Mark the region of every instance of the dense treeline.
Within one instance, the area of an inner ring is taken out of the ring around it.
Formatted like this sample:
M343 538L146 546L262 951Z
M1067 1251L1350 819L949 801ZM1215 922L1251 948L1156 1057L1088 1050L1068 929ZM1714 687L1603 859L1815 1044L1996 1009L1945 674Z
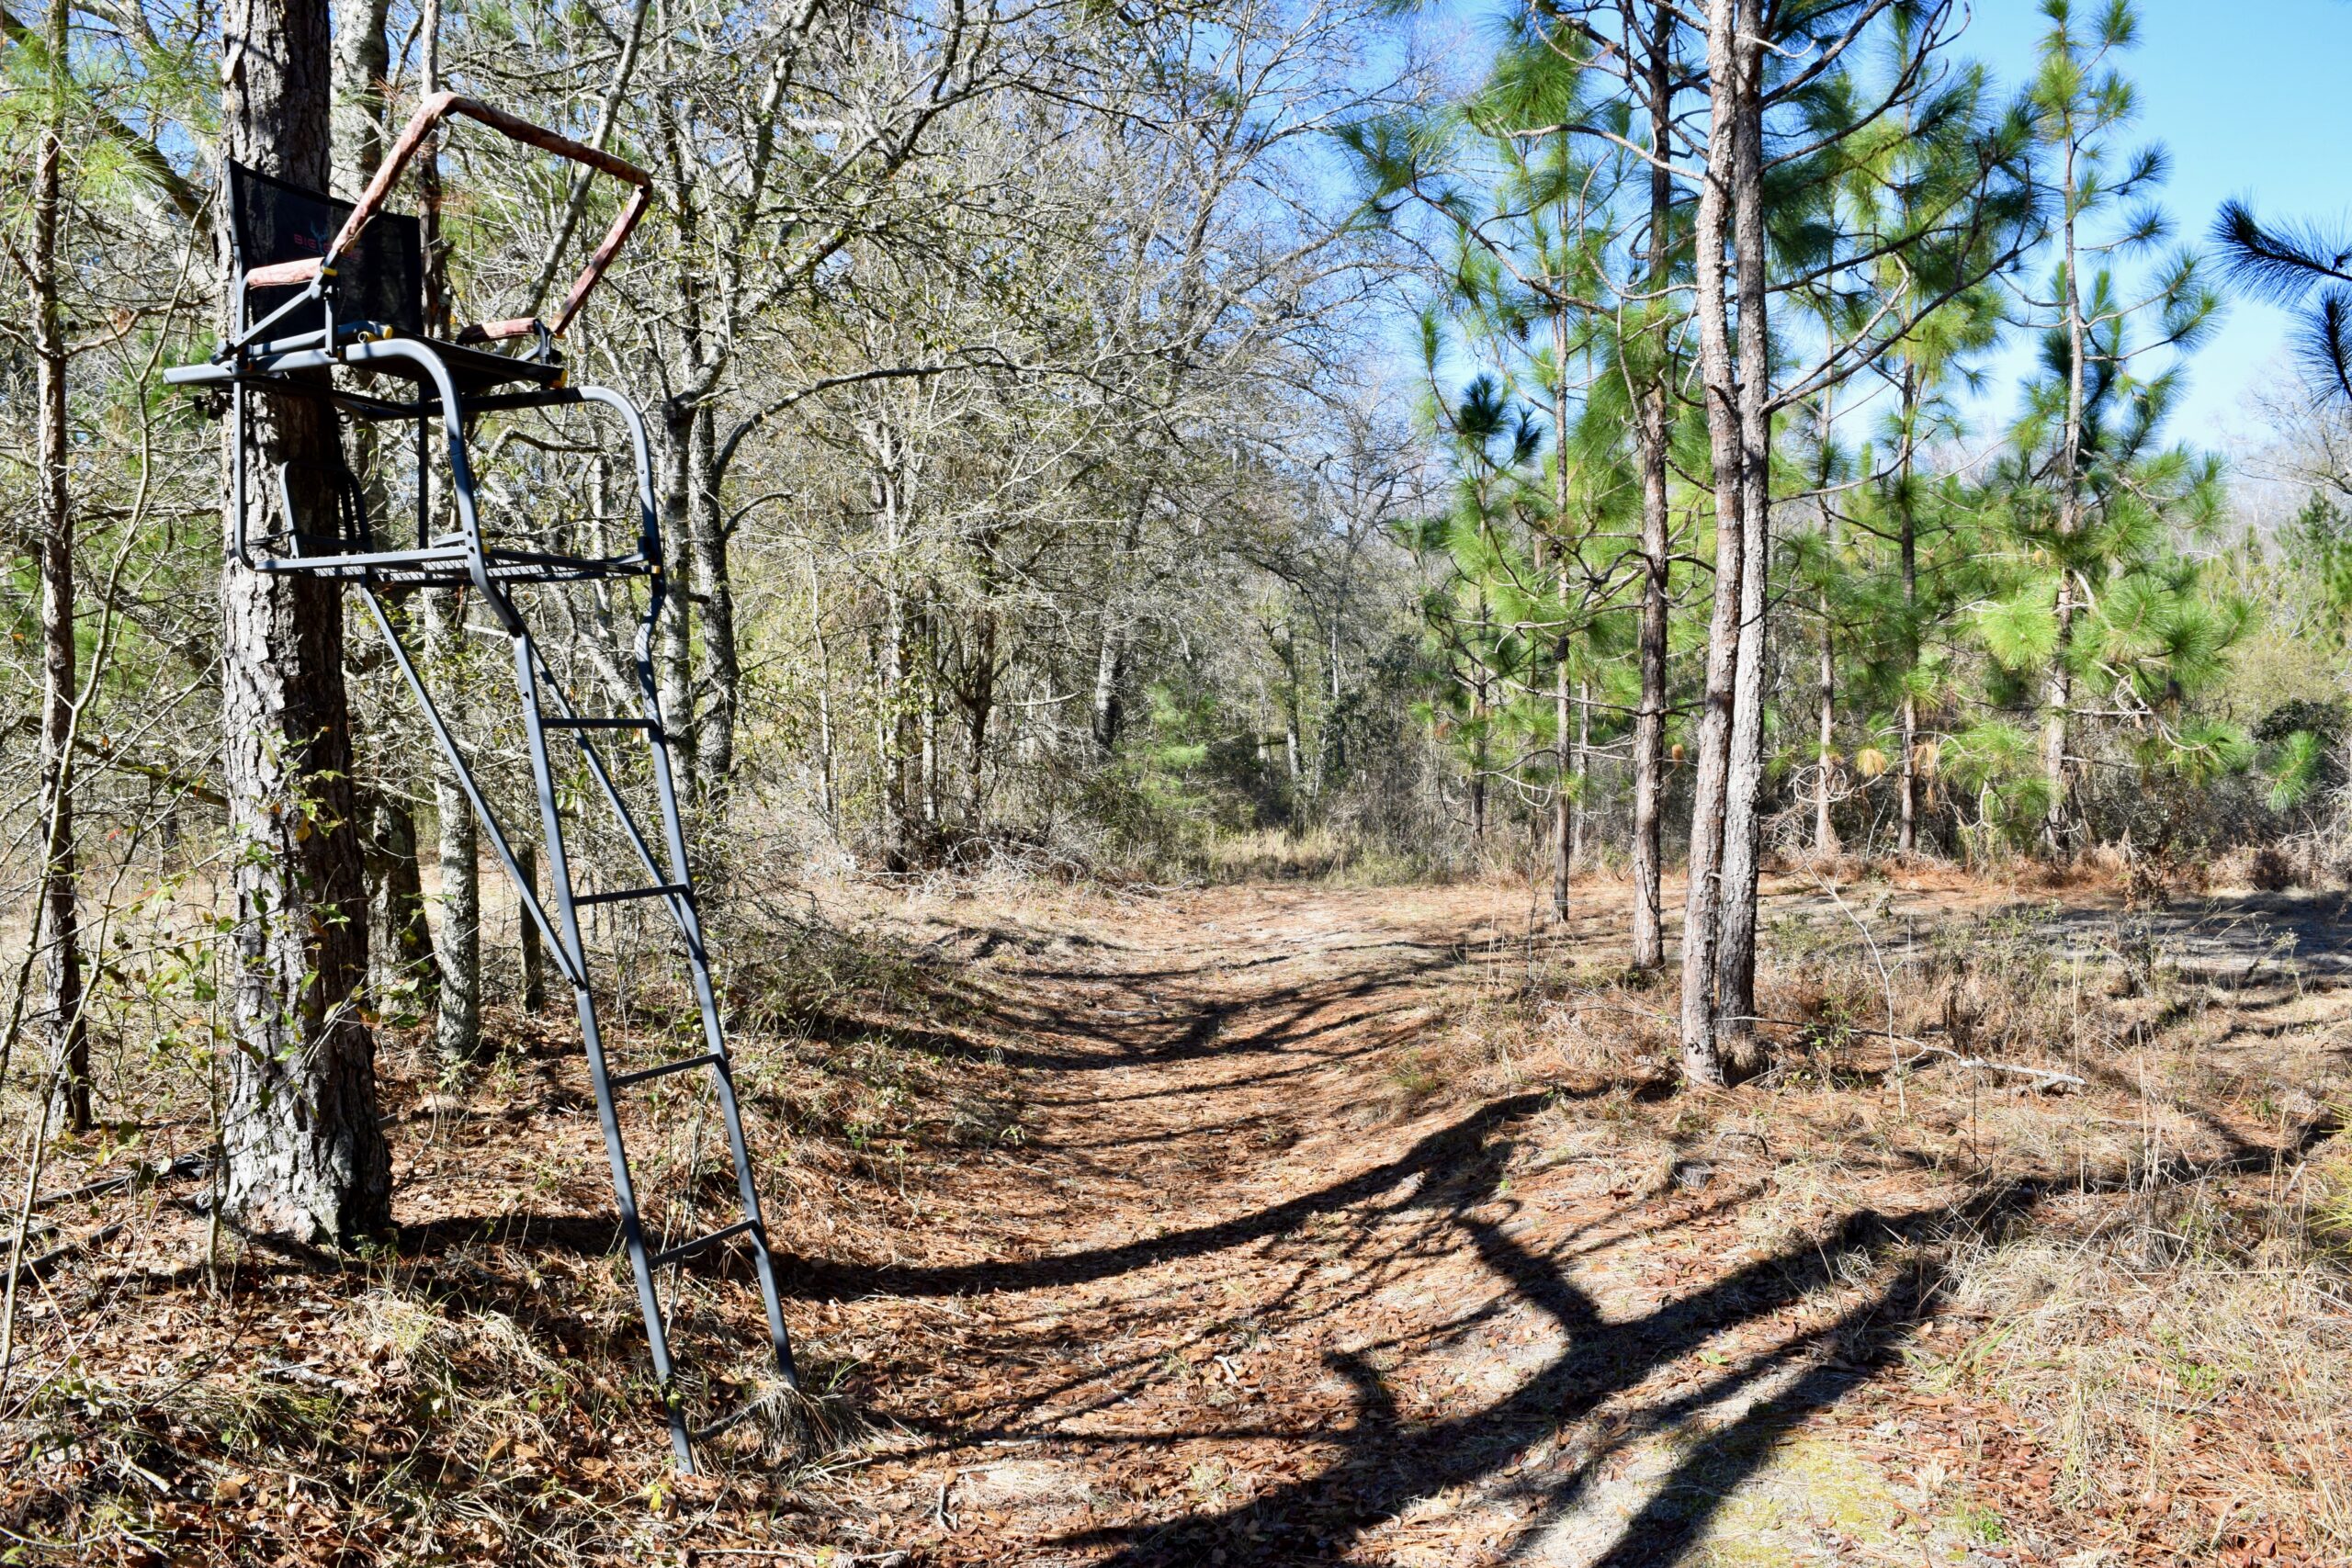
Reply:
M2352 501L2336 414L2286 392L2262 504L2169 423L2222 285L2132 124L2131 7L2052 5L2036 72L2007 83L1969 60L1959 6L1876 0L1607 0L1509 8L1472 81L1441 33L1379 0L1252 0L1238 6L741 4L729 0L458 6L341 0L332 15L332 183L353 195L425 92L454 87L650 169L653 211L567 352L647 408L676 612L653 652L718 896L836 866L898 874L987 863L1197 864L1221 837L1275 829L1425 870L1542 863L1565 914L1574 872L1604 863L1631 876L1636 965L1666 964L1668 867L1685 863L1682 1033L1689 1073L1719 1079L1752 1019L1757 876L1768 854L2074 858L2101 847L2158 870L2322 830L2345 777L2344 631L2352 622ZM221 316L219 162L258 133L238 52L260 25L319 8L85 0L4 17L6 267L27 308L0 314L0 505L11 520L8 1046L36 1039L49 1115L87 1128L135 1055L236 1079L237 1053L274 1058L233 902L267 880L250 827L281 760L239 721L236 573L222 578L217 412L159 389L158 369L208 353ZM365 849L367 911L342 892L272 960L288 1016L366 930L368 976L349 1020L427 1016L453 1068L481 1054L487 898L481 844L367 627L353 620L333 661L356 739L317 839ZM610 219L606 193L464 133L437 147L402 198L433 216L432 304L467 318L537 310ZM2328 244L2232 209L2214 241L2244 281L2312 304L2312 385L2343 389L2344 295ZM626 480L562 430L485 458L507 511L576 532L621 526ZM512 761L516 737L477 605L435 592L411 604L453 722L487 756ZM2035 373L1989 417L1979 379L2020 336L2039 344ZM383 454L350 450L391 510L409 483ZM577 626L609 633L614 606L582 596Z

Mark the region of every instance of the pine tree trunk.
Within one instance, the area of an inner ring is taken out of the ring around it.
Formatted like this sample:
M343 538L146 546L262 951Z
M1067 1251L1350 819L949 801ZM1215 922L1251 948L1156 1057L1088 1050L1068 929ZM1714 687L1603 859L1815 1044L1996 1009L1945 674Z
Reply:
M45 951L40 1007L57 1124L74 1133L87 1131L93 1123L92 1088L79 919L73 766L78 677L75 636L74 525L71 507L68 375L70 354L60 298L60 258L69 34L67 6L51 0L47 41L50 96L36 151L30 260L38 434L38 533L43 665L40 729L40 808L44 814L40 924Z
M2044 714L2041 747L2047 800L2042 831L2044 854L2052 864L2064 864L2071 856L2073 846L2067 798L2069 786L2068 739L2072 674L2068 661L2076 606L2072 574L2062 568L2054 608L2057 634L2044 688Z
M414 815L406 798L381 789L370 790L360 807L368 828L364 861L368 891L371 989L380 996L413 996L418 1007L431 1004L437 989L437 973L422 887Z
M1570 910L1570 881L1574 860L1574 803L1571 785L1582 759L1569 757L1569 675L1570 638L1564 633L1555 640L1555 736L1554 757L1556 782L1553 802L1553 912L1555 923L1566 923ZM1566 311L1555 303L1551 314L1554 364L1554 507L1552 552L1556 552L1557 568L1551 580L1564 612L1569 596L1569 564L1575 556L1569 546L1571 494L1567 441L1569 412L1566 380L1568 351ZM1538 572L1544 571L1547 551L1539 540Z
M384 117L389 53L386 33L390 0L334 0L334 96L333 116L335 173L339 193L355 201L380 164L385 143Z
M1571 705L1569 684L1567 639L1561 638L1555 648L1555 745L1560 764L1554 803L1553 915L1556 922L1565 924L1570 916L1570 882L1575 862L1575 807L1571 786L1576 768L1581 765L1580 756L1572 760L1567 752Z
M1738 133L1736 142L1734 205L1737 265L1740 474L1744 531L1739 635L1726 795L1716 1003L1723 1048L1742 1062L1753 1055L1765 706L1768 695L1769 574L1770 524L1770 372L1762 161L1762 0L1739 0Z
M343 616L339 585L315 577L266 575L230 562L223 578L224 784L229 801L236 916L232 1067L223 1125L226 1212L244 1228L346 1244L390 1224L390 1164L379 1127L372 1037L352 1002L366 972L365 893L358 831L353 817L351 728L343 671ZM331 71L325 0L232 0L220 22L228 66L222 93L223 153L267 174L317 188L327 184ZM321 532L331 513L337 430L325 404L312 398L256 396L251 430L260 457L257 507L268 505L266 477L281 463L297 520Z
M1569 857L1572 869L1584 865L1586 859L1586 839L1590 812L1587 798L1592 787L1589 781L1591 749L1590 736L1591 701L1589 682L1579 677L1577 689L1577 738L1573 757L1573 773L1578 783L1578 793L1571 803Z
M1917 613L1917 523L1913 481L1918 386L1917 368L1906 359L1902 386L1901 430L1904 446L1899 460L1896 489L1899 565L1904 607L1905 687L1899 706L1898 816L1897 857L1907 859L1916 854L1918 810L1917 705L1913 686L1921 653Z
M2065 551L2080 526L2079 473L2084 433L2086 357L2088 343L2078 277L2080 261L2075 225L2078 199L2077 151L2070 139L2062 162L2062 251L2064 325L2069 352L2067 391L2058 461L2060 559L2054 609L2057 633L2044 686L2042 760L2047 797L2042 832L2044 854L2052 864L2064 864L2072 855L2073 839L2068 812L2068 736L2071 699L2071 647L2076 602L2072 563Z
M1822 587L1817 608L1821 620L1818 653L1817 765L1815 778L1814 854L1824 865L1835 860L1840 851L1832 814L1838 774L1835 744L1837 681L1835 606L1832 581L1838 568L1838 513L1826 492L1831 478L1831 434L1835 427L1832 394L1825 391L1820 398L1821 461L1816 481L1825 492L1819 500L1823 544Z
M1715 581L1705 661L1703 705L1698 739L1682 953L1680 1039L1683 1071L1690 1081L1713 1085L1724 1081L1716 1027L1716 981L1721 923L1721 879L1746 558L1740 389L1732 337L1726 251L1736 191L1741 56L1734 0L1708 0L1706 14L1711 107L1709 138L1695 222L1696 309L1700 323L1702 389L1709 429L1716 521Z
M1636 431L1642 473L1639 554L1643 577L1638 639L1639 692L1633 739L1634 798L1630 860L1634 885L1632 964L1639 972L1654 971L1664 965L1662 861L1670 552L1668 468L1670 434L1667 345L1661 342L1646 349L1657 362L1641 388ZM1652 153L1648 244L1648 288L1660 298L1671 281L1672 181L1665 166L1674 100L1672 41L1679 25L1673 7L1661 0L1655 12L1646 63Z
M1814 849L1815 858L1826 864L1835 860L1840 849L1831 816L1836 778L1835 728L1837 674L1832 609L1826 587L1821 601L1822 625L1818 664L1817 762Z

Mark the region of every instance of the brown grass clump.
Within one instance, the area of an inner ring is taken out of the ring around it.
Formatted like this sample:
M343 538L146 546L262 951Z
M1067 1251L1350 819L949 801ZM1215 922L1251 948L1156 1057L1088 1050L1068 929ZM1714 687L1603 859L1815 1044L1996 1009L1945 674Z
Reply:
M2129 1518L2193 1561L2236 1535L2344 1559L2352 1539L2352 1313L2338 1261L2275 1235L2246 1247L2245 1221L2201 1184L2142 1224L2102 1224L2095 1204L2077 1200L2047 1229L2000 1243L1970 1242L1951 1262L1951 1302L1978 1330L1947 1358L1921 1357L1917 1370L1928 1385L1975 1396L2014 1416L2018 1433L2056 1465L2053 1511L2104 1519Z

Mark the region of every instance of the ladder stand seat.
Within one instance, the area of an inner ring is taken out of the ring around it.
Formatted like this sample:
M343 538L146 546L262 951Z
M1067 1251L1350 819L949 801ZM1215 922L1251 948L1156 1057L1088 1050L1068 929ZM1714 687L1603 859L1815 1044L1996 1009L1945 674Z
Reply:
M165 371L169 383L225 392L232 423L231 556L251 570L318 576L356 587L495 854L572 988L620 1221L678 1468L694 1472L695 1443L733 1425L745 1410L697 1429L688 1422L656 1270L744 1237L756 1272L775 1368L787 1390L798 1387L699 916L650 650L667 597L643 413L618 390L569 385L555 344L646 207L648 176L628 163L449 93L427 98L356 205L230 164L232 334L208 360ZM513 139L604 171L633 187L612 228L554 318L489 321L444 340L423 332L422 226L380 208L394 181L438 122L454 114L474 118ZM555 538L485 541L468 448L470 427L489 414L585 404L606 409L626 425L639 527L629 548L585 554ZM423 680L381 589L471 586L509 638L551 897L544 902ZM741 1219L666 1248L648 1245L615 1096L621 1088L702 1071L724 1124ZM674 927L700 1022L702 1050L684 1058L617 1073L608 1064L581 910L635 901L656 902ZM581 712L531 633L517 590L532 585L630 581L647 583L636 633L635 689L606 707L635 700L635 715ZM277 526L250 526L249 401L255 396L322 401L336 420L336 437L324 460L331 516L297 516L290 461L276 467ZM642 881L581 893L566 844L567 804L547 750L549 732L570 735ZM344 422L414 424L416 462L415 545L402 548L381 537L368 495L342 451ZM649 831L599 745L643 741L656 819ZM433 527L429 455L442 449L454 531ZM484 345L530 341L526 355ZM386 396L386 382L409 384L407 397Z

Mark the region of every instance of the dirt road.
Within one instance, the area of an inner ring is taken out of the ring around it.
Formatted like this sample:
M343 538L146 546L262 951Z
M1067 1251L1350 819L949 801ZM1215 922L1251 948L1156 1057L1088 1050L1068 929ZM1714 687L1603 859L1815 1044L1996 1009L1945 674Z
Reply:
M1939 1562L1968 1561L1972 1545L1941 1524L1906 1525L1906 1486L1854 1440L1849 1407L1864 1378L1914 1335L1928 1275L1887 1262L1936 1224L1942 1203L1901 1160L1848 1171L1835 1200L1801 1224L1786 1201L1757 1202L1775 1182L1771 1127L1676 1116L1639 1089L1524 1079L1500 1031L1482 1043L1482 1010L1515 987L1531 963L1525 908L1497 890L1306 891L1259 888L1144 899L1093 918L979 919L979 906L933 905L915 915L931 939L971 957L1001 1007L1027 1111L1021 1138L925 1197L920 1255L872 1269L814 1265L803 1288L831 1300L822 1333L874 1412L910 1433L902 1451L860 1473L846 1551L908 1551L915 1562L1189 1563L1330 1561L1430 1564L1856 1562L1935 1545ZM1536 960L1608 962L1613 908L1540 943Z

